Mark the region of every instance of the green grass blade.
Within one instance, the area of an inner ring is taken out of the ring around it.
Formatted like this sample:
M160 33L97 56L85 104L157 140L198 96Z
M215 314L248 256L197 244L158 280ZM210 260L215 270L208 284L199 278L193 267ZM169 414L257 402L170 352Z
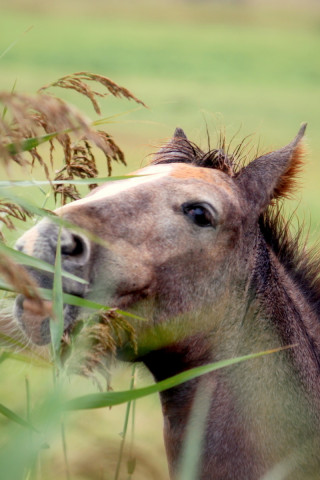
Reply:
M0 59L6 55L20 40L22 37L24 35L30 31L33 27L34 26L31 26L26 30L14 41L0 54Z
M61 344L61 338L63 334L64 328L63 301L62 279L61 264L61 228L58 235L57 243L55 263L55 267L53 287L53 312L54 318L50 320L50 328L51 340L55 359L58 361Z
M134 390L130 390L115 392L109 392L87 395L73 399L67 402L65 408L68 410L93 409L114 406L124 403L175 387L185 382L216 370L273 353L283 350L290 347L279 348L225 360L194 368L176 375L152 385Z
M6 104L3 109L2 118L2 120L4 120L8 110L8 108ZM11 90L11 94L13 94L16 87L17 82L17 78L14 82L14 83Z
M193 402L190 416L189 417L185 437L183 443L182 454L179 462L179 466L177 476L177 480L194 480L199 478L199 469L203 442L206 432L207 421L212 399L212 388L202 384L200 379Z
M47 368L52 365L49 361L39 355L37 355L33 352L29 352L33 355L31 356L23 355L18 353L14 353L9 351L4 351L0 356L0 364L6 360L11 359L19 362L28 363L35 366L43 368Z
M15 289L10 285L5 282L0 280L0 290L4 290L3 291L15 293Z
M90 300L79 297L69 294L64 293L63 297L65 302L67 304L95 310L109 310L113 308ZM146 319L137 315L118 309L116 309L116 312L126 317L136 319L142 321L146 321Z
M127 115L131 113L136 112L143 109L143 107L142 106L138 106L133 108L108 117L100 118L92 122L92 126L99 126L107 124L112 124L116 123L114 120L114 119L122 116Z
M125 180L133 178L145 176L146 175L123 175L121 176L116 176L93 178L88 178L68 180L63 180L51 181L51 182L44 180L39 181L35 180L31 180L27 181L23 180L9 181L0 181L0 188L25 187L45 186L54 185L66 184L79 185L84 185L99 184L114 181Z
M68 456L68 451L66 438L65 425L64 421L62 419L61 424L61 436L63 453L64 459L66 476L66 480L71 480L70 471L69 461Z
M0 346L4 346L4 348L17 347L24 350L24 352L30 353L32 356L25 355L8 350L3 351L0 356L0 364L7 359L12 359L23 362L27 363L31 363L41 367L50 365L49 361L31 347L26 345L26 344L1 332L0 333Z
M0 413L12 421L22 426L32 430L35 432L39 433L37 429L31 424L16 414L11 410L6 407L2 404L0 404Z
M20 143L10 143L4 146L11 155L15 155L21 152L25 151L29 151L38 146L53 139L59 135L69 133L75 130L79 130L79 127L75 127L73 128L69 128L65 130L57 132L52 132L52 133L37 137L31 137L26 139ZM113 118L131 113L142 109L141 106L112 116L99 119L91 123L92 126L99 126L107 124L114 123ZM4 55L8 50L8 48L3 54ZM0 55L0 60L1 58L2 55Z
M51 221L56 224L73 230L84 234L88 238L94 242L106 248L109 248L109 244L104 240L86 229L72 223L54 214L54 213L39 207L35 205L31 202L22 197L18 196L10 191L10 189L4 188L0 188L0 196L1 196L19 205L31 213L38 216L50 218Z
M32 214L42 217L48 217L55 223L61 225L64 221L54 214L54 213L39 207L28 200L22 197L15 194L8 188L0 188L0 196L15 203L19 205Z
M31 414L31 402L30 387L30 383L28 378L27 375L25 379L26 397L26 411L27 421L30 422Z
M60 134L60 132L55 132L53 133L44 135L39 137L35 137L29 138L25 140L18 144L16 143L10 143L4 146L11 155L15 155L21 152L25 151L29 151L37 147L41 144L51 140Z
M110 310L114 308L90 300L67 293L63 293L63 302L70 305L77 306L83 308L95 310ZM124 316L142 321L146 321L146 319L137 315L127 312L122 310L116 309L116 312ZM53 296L52 294L52 290L47 289L39 288L39 291L43 299L52 300ZM0 287L1 289L1 282Z
M62 297L65 304L77 306L83 308L95 310L109 310L114 308L80 297L71 294L63 293ZM53 291L49 289L37 288L42 298L46 300L53 300ZM122 310L116 309L116 312L126 317L136 319L142 321L146 321L146 319L137 315L127 312ZM9 292L15 292L14 288L6 283L0 280L0 289Z
M131 415L131 434L129 450L128 454L127 467L128 479L126 480L131 480L133 475L135 471L136 463L136 457L134 453L135 430L136 418L136 400L134 400L133 402L132 400ZM136 388L135 387L136 379L136 365L135 363L132 369L132 376L133 380L132 385L132 389Z
M54 266L40 259L26 254L20 251L14 249L0 242L0 251L14 260L18 263L27 266L32 267L44 271L52 273L55 271ZM76 281L82 284L87 284L87 281L68 272L62 270L62 276Z
M127 404L124 423L122 434L122 438L121 442L116 469L114 480L118 480L119 478L121 466L123 458L124 444L125 446L126 439L129 420L131 405L132 402L130 400ZM130 384L130 390L133 390L135 381L135 371L136 365L134 364L132 368L132 374Z
M21 342L1 332L0 333L0 346L2 343L6 345L7 346L13 346L21 348L25 348L25 345ZM1 356L0 359L2 356L1 354ZM1 359L0 362L1 364ZM5 353L7 353L6 351Z

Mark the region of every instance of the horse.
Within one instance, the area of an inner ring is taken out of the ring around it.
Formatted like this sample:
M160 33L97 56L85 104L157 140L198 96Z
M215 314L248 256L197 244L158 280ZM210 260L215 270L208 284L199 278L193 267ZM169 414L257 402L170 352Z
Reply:
M248 165L240 161L237 152L230 154L221 147L205 152L187 138L182 129L177 128L172 139L157 152L150 164L124 179L104 183L83 198L65 205L54 212L79 229L60 228L62 268L88 281L85 285L69 278L62 279L64 292L92 299L146 318L148 322L135 325L138 345L136 352L124 349L122 353L131 361L144 363L157 382L194 367L254 352L279 349L276 353L212 372L162 392L160 396L164 421L164 438L171 480L178 478L190 419L193 425L204 424L196 478L203 480L252 480L271 478L310 479L320 478L319 436L320 388L320 300L319 259L307 250L299 234L293 234L282 213L281 202L295 191L296 178L302 167L304 157L303 138L306 127L303 123L295 139L285 147L256 157ZM23 235L17 242L17 249L54 264L60 226L45 218ZM49 318L32 301L20 295L16 300L15 316L20 326L32 342L40 345L50 342ZM64 329L69 330L82 312L77 306L64 305ZM41 287L51 287L52 281L46 273L33 270L32 274ZM104 243L94 241L93 235L98 236Z

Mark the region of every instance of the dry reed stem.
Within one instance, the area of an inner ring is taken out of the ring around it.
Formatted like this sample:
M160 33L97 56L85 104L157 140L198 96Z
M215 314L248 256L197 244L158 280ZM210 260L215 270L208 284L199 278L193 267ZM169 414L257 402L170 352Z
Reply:
M29 274L25 268L18 264L13 261L4 254L0 253L0 274L5 280L8 283L13 287L16 292L21 294L25 296L26 298L36 302L40 310L44 312L44 308L43 301L40 296L37 289L37 284Z
M96 374L100 373L104 376L109 384L110 378L110 367L116 355L117 348L123 346L125 342L131 343L135 352L137 349L137 343L134 329L128 321L114 309L97 313L90 319L84 322L80 320L74 326L70 332L64 334L62 341L61 355L68 373L75 373L94 379L99 386Z
M118 98L126 98L146 107L143 101L142 101L135 96L127 89L117 84L110 79L104 76L87 72L76 72L62 77L56 81L40 88L39 93L51 87L57 87L74 90L86 96L91 102L97 114L101 113L96 97L104 97L109 94L111 94ZM90 86L86 82L88 81L97 82L106 88L108 92L103 93L92 90Z
M101 113L96 98L107 94L94 91L84 82L88 80L97 82L107 88L108 92L117 97L123 97L134 100L141 105L145 104L126 89L116 84L106 77L86 72L80 72L64 77L53 83L40 89L36 96L15 93L0 92L0 102L4 105L5 113L0 120L0 153L6 168L11 160L25 168L31 168L38 163L43 169L48 180L63 181L63 183L51 185L56 199L60 195L62 203L80 198L79 192L76 186L64 182L77 178L95 178L98 174L95 155L92 149L93 144L105 154L108 175L112 174L112 162L116 161L126 165L123 152L107 132L93 129L91 121L74 107L51 95L44 94L43 91L50 86L59 86L65 88L71 88L86 96L93 102L96 111ZM55 147L56 143L62 147L64 158L64 166L57 171L54 175L50 174L48 162L53 169ZM15 209L7 205L5 210L6 220L1 220L12 229L14 225L8 216L25 220L25 216L21 215L17 217ZM38 147L45 141L49 141L49 163L42 155ZM96 185L92 184L89 188L93 189Z
M41 156L37 149L37 138L41 138L45 134L54 134L67 131L80 132L84 134L90 131L90 121L73 107L67 104L60 99L47 95L37 95L35 96L23 94L0 92L0 102L6 107L7 111L5 118L0 118L0 151L6 165L10 159L23 166L30 165L30 161L27 160L24 151L27 148L25 143L35 138L34 147L27 151L31 157L31 166L37 160L45 171L47 178L49 178L49 172L45 161ZM59 141L59 134L57 138Z
M14 203L4 201L4 200L0 201L0 221L10 230L15 228L12 218L14 218L22 221L26 221L28 217L32 215L20 206ZM1 230L0 232L0 240L4 239Z

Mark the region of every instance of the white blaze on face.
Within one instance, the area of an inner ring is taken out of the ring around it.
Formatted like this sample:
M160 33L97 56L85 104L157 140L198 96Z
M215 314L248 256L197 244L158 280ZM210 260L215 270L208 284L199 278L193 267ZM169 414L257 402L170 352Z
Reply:
M73 202L54 211L59 213L62 209L64 210L86 204L110 197L129 190L144 184L150 183L163 177L170 176L170 174L173 169L172 165L152 165L132 173L131 175L137 175L136 177L127 179L108 182L106 185L100 187L84 198Z

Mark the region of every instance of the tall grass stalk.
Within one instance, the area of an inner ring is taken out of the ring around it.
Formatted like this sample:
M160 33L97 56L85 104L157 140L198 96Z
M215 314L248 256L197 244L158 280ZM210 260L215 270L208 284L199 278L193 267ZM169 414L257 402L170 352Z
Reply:
M135 437L135 433L136 411L136 400L132 400L131 415L131 434L129 451L129 455L127 465L128 476L128 480L131 480L133 474L135 470L136 463L136 459L133 455L133 450ZM133 388L135 388L136 378L136 370L133 370L132 374L133 376Z
M30 385L29 378L27 377L25 378L26 400L26 418L28 423L31 423L31 402ZM35 457L33 462L30 467L29 471L26 474L26 480L30 480L37 479L38 463L39 465L40 459L40 451L39 454ZM29 440L31 449L33 449L33 434L32 430L29 430L28 435L29 433Z
M26 417L28 422L30 422L31 403L30 396L30 386L28 377L25 378L26 396Z
M6 48L0 55L0 59L1 59L17 44L25 34L26 34L34 27L31 25Z
M193 368L151 385L137 389L131 389L123 391L107 392L86 395L69 400L63 407L66 410L77 410L103 408L122 404L134 400L148 396L152 394L164 391L211 372L257 358L279 352L288 349L295 347L291 345L289 346L281 347L239 357L224 360Z
M60 367L60 354L61 340L63 333L64 328L63 305L62 273L61 268L61 227L60 227L57 240L54 277L53 286L53 319L50 319L50 330L52 349L54 359L55 363L58 368Z
M63 205L67 194L71 199L77 185L88 185L90 189L94 184L111 180L110 178L95 179L98 173L91 144L95 145L104 152L107 162L109 176L111 172L111 161L119 161L125 165L124 154L108 133L96 130L92 128L112 122L113 116L105 117L92 122L71 106L42 94L31 96L14 93L15 86L10 94L1 93L1 98L4 108L0 115L1 129L1 155L6 165L12 161L24 167L31 164L24 161L22 153L29 152L33 162L37 160L47 175L47 182L25 181L16 186L37 186L44 198L41 203L29 202L24 195L14 195L15 182L1 182L0 195L3 199L2 215L25 220L29 213L41 218L49 218L59 226L59 231L54 265L50 265L38 259L25 254L0 243L0 253L14 263L50 272L53 276L53 289L46 292L39 291L43 299L52 300L52 317L50 322L51 347L53 362L47 362L52 366L53 386L44 401L32 412L29 379L25 378L26 418L24 418L5 406L0 404L0 412L13 426L21 429L13 433L7 449L2 455L3 474L19 480L34 480L40 477L40 456L43 448L47 448L50 437L59 435L59 426L65 467L66 479L71 479L65 426L66 412L60 409L65 403L64 397L65 377L60 358L61 342L64 328L63 307L70 300L83 307L106 311L108 307L80 298L68 298L63 294L62 277L71 275L61 269L61 235L62 227L78 231L78 227L72 225L45 209L49 196L54 192L56 205L60 193ZM121 96L133 100L141 105L145 104L125 89L105 77L82 72L64 77L58 81L60 87L73 88L76 81L76 90L88 97L95 107L96 112L101 113L95 97L105 96L87 87L85 80L100 82L115 96ZM43 158L36 148L46 142L50 142L50 161L53 168L53 141L57 141L63 149L65 156L65 165L52 180L47 162L49 158ZM129 423L131 402L129 401L125 418L116 476L118 479ZM0 363L12 358L23 361L28 357L20 354L5 351L0 353ZM10 285L0 281L0 289L11 291L15 289L27 297L28 293L20 292L17 285L4 276ZM90 232L85 231L86 236L95 243L108 247L107 243ZM74 144L69 135L72 131L81 134ZM15 460L15 449L21 452L19 466ZM14 338L9 344L23 348ZM12 43L0 56L5 55L16 43ZM49 185L51 189L48 194L42 185ZM14 224L2 222L8 228L13 228ZM130 388L134 387L134 368ZM6 335L0 333L0 338L6 342ZM75 280L83 283L85 280L73 276ZM24 118L24 123L19 123L20 118ZM36 428L31 424L31 420L35 422ZM61 115L57 115L57 111L61 111ZM113 181L124 177L116 177Z
M203 443L206 432L206 422L210 407L212 396L212 386L210 382L206 384L206 379L202 378L199 382L193 404L187 428L186 437L182 449L182 455L177 477L177 480L198 480L199 468Z
M128 401L126 409L123 430L121 436L122 437L120 447L118 458L115 475L114 480L119 480L119 478L124 449L127 433L129 418L130 415L131 401ZM130 385L130 390L134 390L135 380L135 371L136 365L134 364L132 368L132 371Z
M10 420L17 424L35 432L39 433L36 427L35 427L29 422L25 420L25 419L18 415L10 409L5 406L6 405L0 404L0 413L6 417Z
M4 106L1 119L4 120L8 110L7 106ZM11 93L14 93L16 86L17 82L17 78L14 82L13 87L12 85Z
M63 418L61 421L61 436L62 442L63 454L65 465L66 479L69 480L71 479L70 472L70 468L68 459L67 446L66 437L65 426L65 422Z

